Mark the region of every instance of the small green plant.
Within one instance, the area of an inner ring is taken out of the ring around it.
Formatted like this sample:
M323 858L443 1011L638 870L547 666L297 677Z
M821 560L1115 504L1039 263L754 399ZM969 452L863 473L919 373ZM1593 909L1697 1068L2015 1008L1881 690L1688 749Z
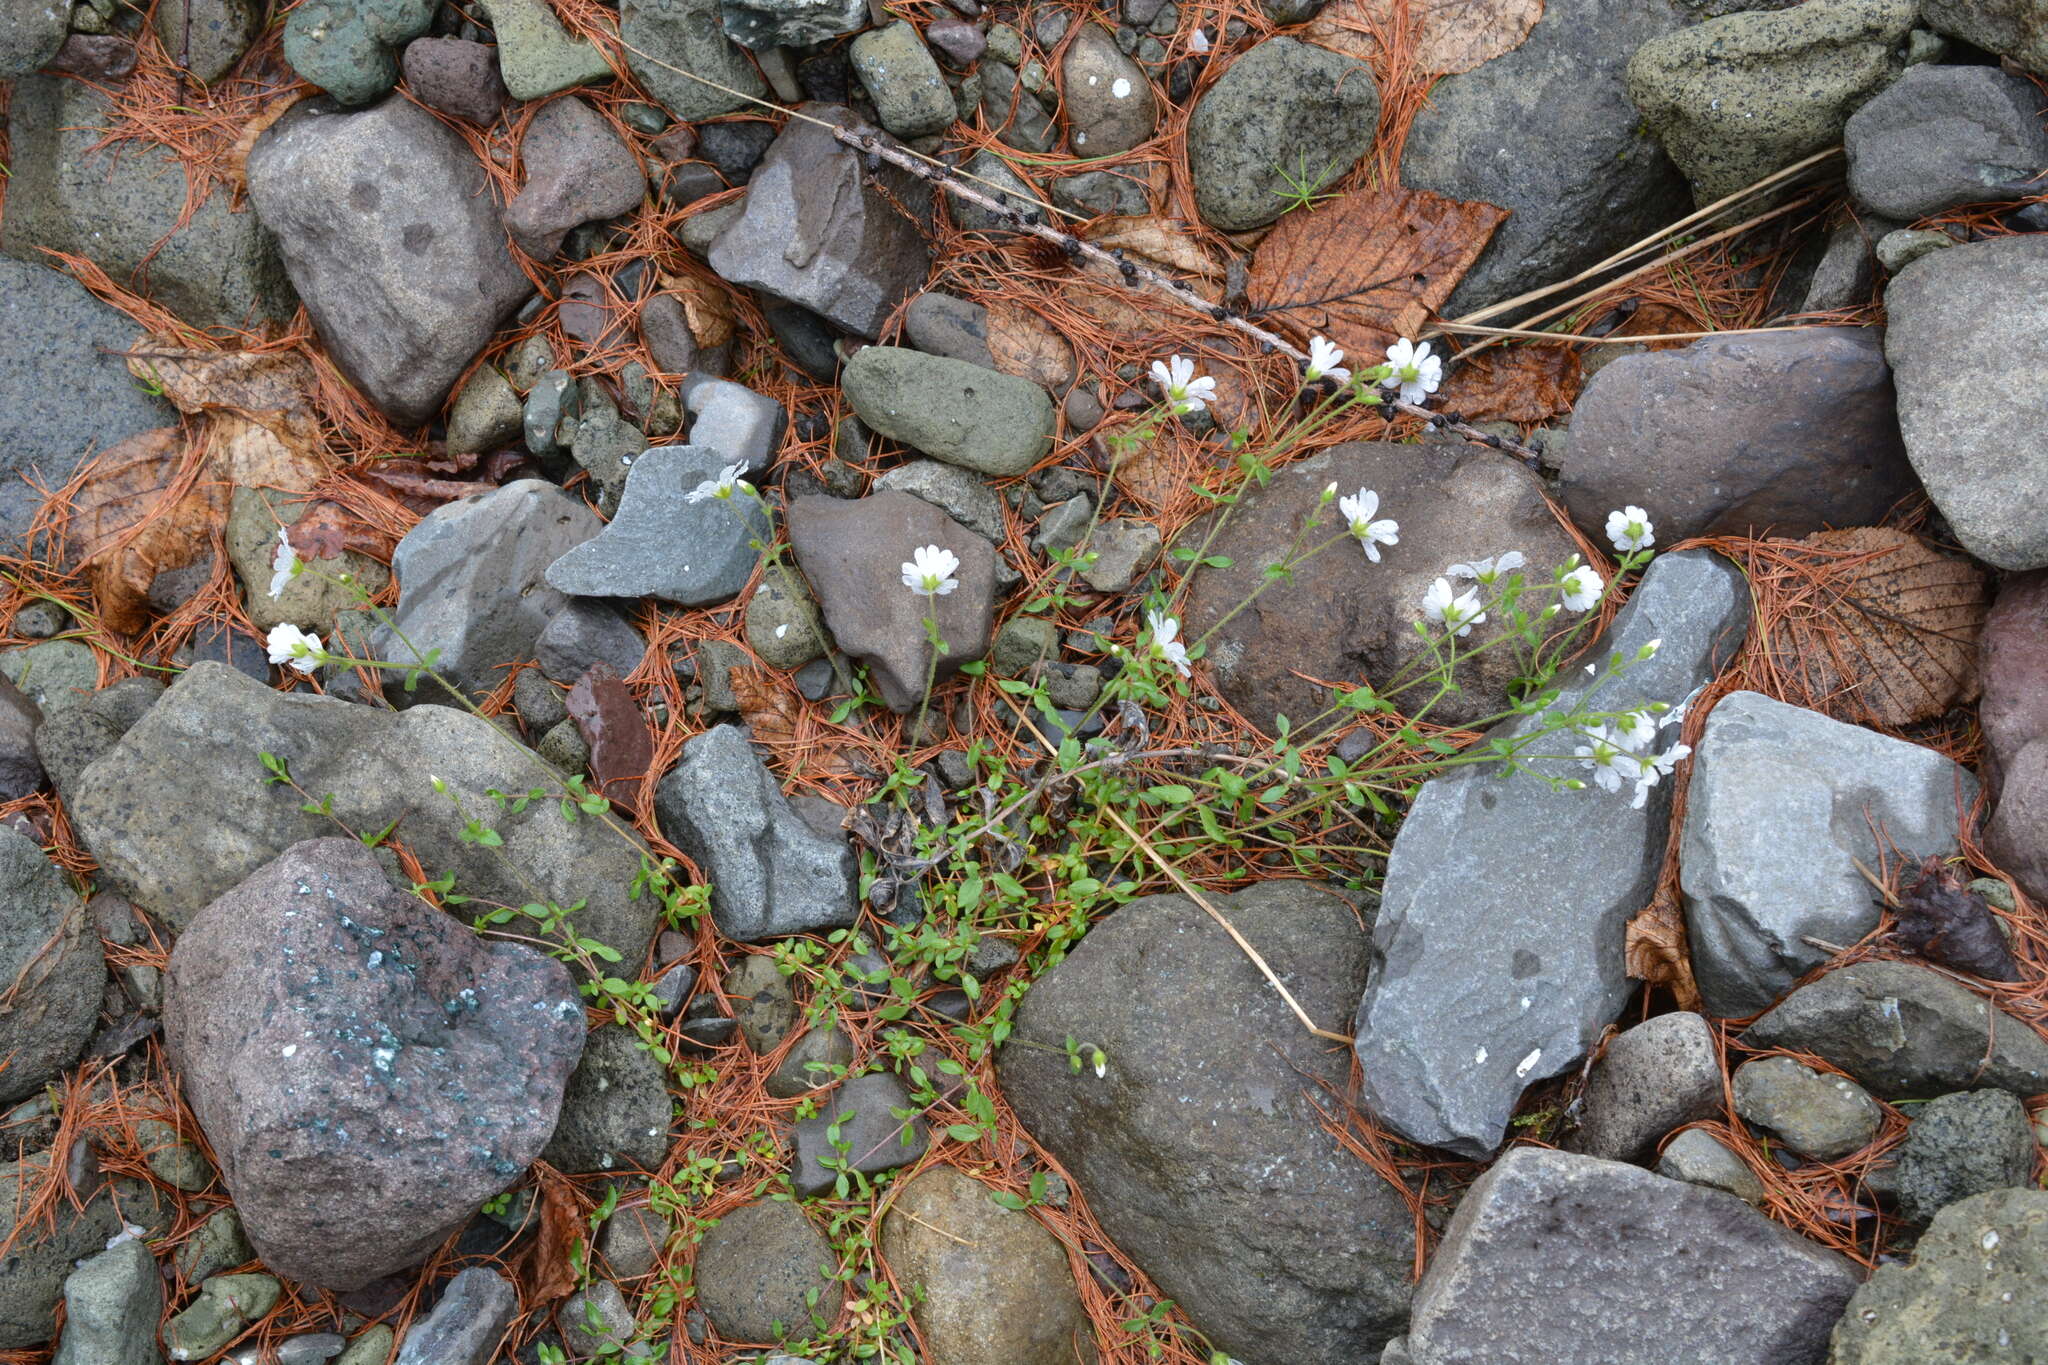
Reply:
M1299 153L1295 167L1290 171L1286 166L1276 165L1272 168L1285 184L1285 189L1273 189L1269 192L1283 199L1282 214L1309 207L1336 197L1335 191L1327 191L1324 187L1330 183L1336 167L1334 162L1327 164L1319 171L1311 172L1307 160L1307 153Z

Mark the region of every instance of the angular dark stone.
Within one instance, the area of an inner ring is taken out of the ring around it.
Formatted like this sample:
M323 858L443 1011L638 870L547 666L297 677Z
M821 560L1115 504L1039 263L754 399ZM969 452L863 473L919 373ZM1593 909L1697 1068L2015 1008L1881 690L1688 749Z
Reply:
M0 1017L0 1104L10 1104L35 1093L77 1059L93 1034L106 973L99 937L83 903L34 841L10 828L0 827L0 938L0 980L9 983L9 1007Z
M486 44L454 38L420 37L407 45L402 58L406 84L414 96L430 107L485 128L495 122L508 97L497 69L495 50Z
M1968 204L2027 197L2040 192L2035 183L2048 167L2048 127L2043 127L2041 92L2030 82L1992 67L1917 65L1849 117L1844 135L1850 193L1860 206L1876 216L1910 222Z
M646 189L646 180L636 159L611 125L581 98L568 96L549 101L532 117L520 147L527 183L505 209L504 225L521 248L540 261L553 260L569 230L584 223L611 218L639 206Z

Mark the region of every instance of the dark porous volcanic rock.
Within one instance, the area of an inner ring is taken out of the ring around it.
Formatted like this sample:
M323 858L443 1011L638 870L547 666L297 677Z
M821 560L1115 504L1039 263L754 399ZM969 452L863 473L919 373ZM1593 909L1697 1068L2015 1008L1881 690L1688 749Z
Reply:
M0 1016L0 1103L12 1103L37 1091L78 1058L94 1030L106 973L100 940L83 903L35 842L11 828L0 828L0 983L7 984L7 1008Z
M1852 1298L1834 1330L1830 1365L1976 1365L1980 1362L2027 1362L2048 1359L2048 1299L2039 1290L2048 1273L2048 1191L2014 1188L1980 1194L1944 1208L1918 1242L1911 1262L1882 1263Z
M1918 487L1900 437L1893 386L1879 331L1855 328L1811 328L1790 332L1706 339L1683 348L1625 356L1599 370L1576 404L1560 473L1562 497L1575 522L1597 541L1610 509L1633 504L1650 507L1662 545L1697 536L1759 534L1796 537L1830 526L1870 526Z
M180 934L167 974L165 1032L188 1099L211 1144L253 1246L269 1269L306 1283L345 1291L416 1262L489 1198L521 1176L553 1131L565 1083L582 1050L585 1019L566 968L528 946L484 940L456 919L393 887L373 853L355 839L323 838L296 844L203 910Z
M1621 1163L1524 1146L1509 1152L1466 1191L1417 1291L1406 1356L1413 1365L1669 1365L1676 1360L1716 1365L1821 1365L1827 1358L1828 1335L1859 1280L1853 1263L1768 1220L1732 1195L1672 1180Z
M1844 137L1850 192L1859 206L1875 216L1909 222L1967 204L2027 197L2040 192L2035 182L2048 167L2048 126L2043 126L2041 91L2030 82L1992 67L1917 65L1849 118Z
M1904 1142L1898 1147L1894 1181L1902 1217L1911 1224L1925 1224L1948 1205L1987 1191L2028 1185L2038 1144L2024 1103L2009 1091L1988 1089L1941 1095L1915 1111Z
M1520 550L1533 577L1543 580L1577 548L1553 516L1537 477L1504 455L1477 447L1349 442L1288 467L1235 508L1211 549L1233 564L1197 573L1187 600L1186 639L1200 638L1258 587L1266 568L1280 559L1332 480L1346 497L1365 487L1379 492L1380 515L1400 522L1400 544L1382 550L1382 563L1369 563L1356 543L1339 542L1295 569L1292 580L1271 586L1209 640L1208 661L1222 695L1254 724L1269 732L1281 713L1299 730L1328 706L1328 693L1295 676L1296 671L1344 685L1385 682L1428 649L1414 632L1424 592L1449 564ZM1509 651L1496 649L1469 660L1457 670L1460 690L1446 697L1428 717L1438 723L1473 721L1502 712L1514 673ZM1461 647L1476 649L1499 635L1490 622L1475 628ZM1329 507L1317 537L1342 529L1334 507Z
M840 649L868 663L885 704L900 714L919 706L931 653L923 622L930 613L948 649L938 661L935 684L985 655L991 643L998 557L990 543L927 502L904 492L888 490L852 502L819 494L793 498L786 516L795 559L819 599L826 624ZM952 551L960 560L955 591L926 600L902 584L901 567L917 549L932 543Z
M515 241L535 259L551 260L570 229L582 223L611 218L638 206L645 192L646 180L637 161L614 128L582 99L567 95L547 103L534 115L521 142L520 153L528 180L506 208L503 222Z
M838 1255L793 1202L763 1200L733 1209L702 1235L695 1258L697 1301L722 1336L730 1340L761 1342L777 1340L779 1328L798 1339L810 1334L811 1314L805 1295L818 1292L818 1311L829 1322L838 1310L838 1297L830 1280Z
M486 44L454 38L427 37L414 40L405 47L402 60L407 85L413 95L432 108L486 127L495 122L508 97L497 67L495 50Z
M1587 1078L1577 1150L1606 1159L1640 1162L1650 1155L1660 1140L1676 1128L1720 1114L1723 1078L1712 1026L1699 1014L1681 1011L1655 1017L1621 1033L1609 1043Z
M396 95L362 112L344 112L322 101L302 103L260 136L247 159L249 190L258 218L277 235L287 270L331 356L374 404L399 425L422 424L438 412L452 385L498 326L533 290L507 246L501 214L478 161L459 135L420 106Z
M489 721L443 706L424 706L397 713L306 694L281 694L222 665L205 662L188 669L138 724L80 776L70 813L75 827L100 864L103 882L178 929L247 876L295 843L335 832L334 820L370 833L402 820L403 841L434 874L453 873L465 893L516 905L541 896L566 906L584 900L577 931L611 945L628 961L639 962L652 939L658 907L629 893L640 866L639 850L594 820L566 823L549 802L515 812L500 809L488 791L525 791L536 780L532 757ZM263 784L262 752L281 757L308 792L332 795L333 820L302 811L307 799L286 786ZM464 839L465 822L450 798L500 833L502 847L486 849ZM438 775L449 795L438 795L429 780Z
M602 1026L588 1036L580 1063L562 1098L559 1122L542 1158L550 1165L571 1175L637 1168L650 1171L658 1169L667 1153L671 1106L664 1067L625 1026Z
M870 177L858 153L836 140L829 125L856 126L856 117L844 106L803 105L807 120L790 119L753 172L741 213L716 239L707 258L713 270L730 283L756 288L818 314L834 325L872 339L890 314L925 283L932 256L920 227L930 224L933 192L924 181L886 163Z
M10 1213L10 1242L0 1260L0 1351L47 1344L56 1334L55 1309L77 1261L101 1252L131 1221L156 1235L169 1230L169 1220L161 1215L150 1185L125 1178L103 1183L95 1173L76 1189L77 1204L60 1196L51 1206L51 1223L32 1220L15 1225L16 1214ZM48 1189L48 1181L66 1179L63 1171L52 1172L53 1151L46 1151L0 1166L0 1209L23 1210ZM81 1133L72 1142L86 1141Z
M1404 1199L1326 1131L1316 1105L1331 1102L1318 1081L1345 1092L1346 1057L1310 1036L1221 927L1186 897L1159 894L1133 902L1097 924L1064 961L1040 978L1017 1013L1015 1036L998 1057L1002 1091L1028 1131L1072 1174L1106 1232L1218 1348L1243 1358L1306 1365L1356 1365L1402 1328L1409 1296L1414 1224ZM1306 881L1261 883L1213 903L1264 956L1313 1020L1338 1028L1363 987L1369 946L1350 905ZM1071 1071L1065 1056L1069 1036L1105 1051L1106 1075Z

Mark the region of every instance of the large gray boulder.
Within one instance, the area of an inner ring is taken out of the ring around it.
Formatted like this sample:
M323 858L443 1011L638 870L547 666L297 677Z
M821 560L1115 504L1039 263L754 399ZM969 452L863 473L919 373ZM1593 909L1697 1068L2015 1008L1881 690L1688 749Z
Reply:
M479 162L459 135L420 105L396 95L368 109L350 113L320 100L299 104L260 137L247 158L248 189L258 217L278 238L286 268L331 356L371 401L399 425L419 425L436 415L454 382L504 319L533 291L511 253L499 208Z
M753 171L742 211L712 244L707 262L727 282L755 288L811 311L846 330L874 339L888 316L923 285L933 259L921 228L930 224L933 192L924 181L886 163L871 176L858 153L811 119L842 127L860 127L852 111L837 105L806 104L807 120L790 119Z
M685 742L680 760L658 786L655 801L656 818L664 835L703 868L712 885L711 914L721 933L739 941L757 941L854 925L858 915L857 866L846 840L822 837L794 810L775 778L755 755L744 727L721 724Z
M1633 987L1624 965L1625 924L1652 898L1667 842L1671 787L1654 787L1641 809L1598 790L1560 791L1534 777L1484 765L1462 766L1423 785L1394 841L1373 933L1373 971L1353 1025L1367 1103L1380 1118L1411 1139L1481 1158L1496 1149L1525 1087L1576 1067L1620 1010ZM1707 550L1658 557L1589 659L1633 655L1651 639L1662 639L1655 658L1594 681L1571 669L1555 707L1620 712L1659 702L1676 708L1739 648L1750 618L1748 589L1736 567ZM1577 761L1561 757L1532 765L1549 776L1583 775ZM1528 733L1538 718L1505 723L1498 735ZM1545 752L1570 752L1571 740L1563 736Z
M1240 53L1195 104L1186 130L1196 207L1205 223L1227 232L1246 231L1275 221L1288 209L1289 180L1319 191L1344 178L1372 144L1381 103L1371 68L1350 57L1288 37L1271 37Z
M1743 1017L1771 1005L1803 974L1830 958L1834 948L1854 943L1878 923L1881 908L1862 869L1877 869L1888 858L1910 865L1953 851L1978 785L1969 772L1936 751L1882 735L1749 691L1723 697L1709 716L1696 756L1678 858L1694 971L1709 1014Z
M7 990L7 1008L0 1015L0 1103L12 1103L38 1091L78 1058L95 1029L106 972L100 939L82 901L36 843L11 828L0 828L0 980Z
M1405 1358L1414 1365L1555 1365L1666 1365L1676 1359L1715 1365L1823 1365L1830 1332L1859 1279L1854 1263L1773 1223L1730 1194L1657 1176L1630 1165L1524 1146L1508 1153L1466 1191L1417 1291Z
M542 631L570 602L567 594L547 582L548 570L566 554L600 533L604 526L582 500L544 481L529 478L441 506L417 523L397 545L392 562L401 593L389 627L379 623L368 632L368 650L378 660L410 664L430 650L440 650L435 668L474 699L487 695L503 682L506 669L534 659ZM451 700L437 682L423 677L412 692L404 692L400 675L384 674L385 695L400 707L420 702L446 704Z
M1402 153L1401 183L1461 200L1480 200L1511 213L1445 303L1442 314L1455 317L1544 284L1567 278L1675 220L1691 208L1685 181L1646 129L1623 87L1622 71L1636 47L1680 28L1686 12L1671 0L1585 0L1548 6L1520 45L1471 71L1437 80L1411 125Z
M1932 252L1901 270L1884 292L1889 321L1885 348L1897 379L1900 423L1909 457L1931 497L1966 549L1999 569L2018 570L2048 566L2048 522L2038 512L2048 501L2048 445L2038 439L2039 416L2048 404L2048 233L2009 236Z
M1911 1261L1886 1261L1853 1296L1834 1330L1829 1365L1971 1365L1977 1362L2048 1360L2048 1299L2039 1290L2048 1273L2048 1191L2013 1188L1980 1194L1943 1208L1917 1244Z
M516 906L542 897L564 906L585 901L575 918L578 932L611 945L629 962L640 962L652 938L658 906L629 894L642 865L639 846L600 819L566 822L550 800L503 810L488 792L524 792L543 777L532 755L488 721L447 707L427 706L396 713L312 695L281 694L222 665L201 662L185 672L141 721L79 777L69 815L99 864L104 882L177 928L290 845L339 832L336 822L369 835L393 825L392 838L409 847L430 875L452 874L461 893ZM314 803L332 793L331 818L302 811L309 798L283 785L265 785L261 753L278 756ZM503 845L487 849L463 838L468 817L496 829ZM440 777L448 795L432 789Z
M2048 127L2042 122L2042 93L2031 82L1990 67L1917 65L1849 118L1844 136L1850 192L1859 206L1875 216L1909 222L1966 204L2025 197L2039 192L2033 184L2048 166Z
M1931 28L2006 57L2037 75L2048 76L2048 0L1920 0L1921 19Z
M1881 331L1853 328L1811 328L1791 332L1710 338L1679 349L1624 356L1603 367L1587 385L1575 407L1560 474L1562 497L1575 522L1597 541L1611 508L1652 503L1662 544L1698 536L1764 534L1795 538L1830 526L1872 525L1918 488L1900 434L1895 396Z
M1328 1133L1321 1113L1348 1085L1347 1059L1310 1035L1222 928L1187 897L1160 894L1133 902L1098 924L1025 998L997 1065L1004 1095L1030 1133L1074 1176L1105 1232L1182 1308L1216 1348L1245 1359L1308 1365L1356 1365L1400 1329L1406 1313L1415 1227L1404 1199ZM1364 983L1368 945L1349 904L1313 883L1277 880L1209 900L1271 964L1309 1016L1326 1029L1338 1025ZM1071 1070L1066 1055L1069 1037L1106 1053L1106 1074Z
M229 194L216 188L187 218L188 181L183 161L167 147L128 139L98 149L114 120L110 98L83 81L48 74L23 77L14 83L8 112L9 178L4 219L0 219L0 250L26 261L47 262L44 249L80 255L96 263L118 284L142 293L194 326L241 326L287 320L298 303L279 257L278 242L252 212L234 212Z
M251 1242L268 1269L305 1283L345 1291L418 1262L490 1197L518 1179L552 1134L566 1081L584 1046L584 1014L566 968L528 945L484 939L453 917L394 887L372 851L353 838L321 838L294 845L207 907L181 932L166 975L165 1036L188 1101L208 1139Z

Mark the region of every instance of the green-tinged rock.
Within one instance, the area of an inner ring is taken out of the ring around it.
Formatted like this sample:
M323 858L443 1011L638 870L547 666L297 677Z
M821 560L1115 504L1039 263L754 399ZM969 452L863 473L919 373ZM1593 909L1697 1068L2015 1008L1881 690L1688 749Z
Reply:
M765 662L776 668L793 669L823 655L826 649L817 604L799 575L780 566L767 569L746 610L745 625L748 646Z
M1895 1180L1901 1214L1911 1224L1927 1223L1943 1208L1979 1193L2028 1184L2036 1145L2026 1109L2017 1097L2003 1090L1989 1089L1940 1096L1917 1111L1896 1157Z
M841 384L849 401L866 426L934 457L979 473L1001 477L1024 474L1049 450L1056 414L1047 393L1028 381L959 361L896 347L876 346L863 349L845 367Z
M333 1365L384 1365L389 1358L395 1335L391 1328L380 1323L373 1325L356 1337L335 1361Z
M172 1264L180 1278L187 1284L195 1284L255 1260L255 1253L244 1232L239 1214L231 1207L224 1206L212 1214L179 1244L172 1255Z
M0 653L0 671L37 705L46 720L87 700L98 685L98 663L91 649L77 640L52 640Z
M269 1312L282 1294L282 1282L267 1274L218 1275L204 1282L195 1301L163 1326L163 1337L173 1361L201 1361L210 1359L251 1324Z
M954 100L934 58L913 24L900 21L856 37L850 48L852 68L874 102L880 122L891 133L904 139L921 137L943 131L953 123L957 113Z
M160 0L154 10L154 27L165 52L201 83L212 83L235 65L263 28L264 8L251 0Z
M1017 617L1005 623L997 635L993 649L993 670L1000 677L1019 677L1038 662L1059 659L1057 623L1045 617Z
M476 371L457 392L448 421L446 444L449 454L483 453L517 442L522 434L522 406L519 394L503 373L493 366L484 366Z
M157 1346L157 1324L163 1308L164 1286L155 1261L147 1246L138 1239L126 1238L85 1262L65 1280L66 1324L52 1365L161 1365L163 1357Z
M731 42L720 25L718 0L621 0L621 33L630 71L652 97L680 122L696 122L749 107L753 99L767 94L767 87L755 65Z
M1371 146L1381 99L1370 69L1359 61L1290 38L1278 37L1263 41L1240 55L1197 103L1188 123L1188 160L1193 170L1196 205L1204 221L1224 231L1244 231L1272 222L1287 210L1296 185L1317 190L1341 179Z
M436 7L433 0L306 0L285 15L284 54L292 69L345 105L367 104L391 89L398 79L397 52L406 42L426 32Z
M125 1216L142 1224L154 1221L152 1187L123 1179L110 1188L120 1199L119 1209L106 1188L97 1193L79 1192L82 1210L61 1199L54 1206L54 1227L33 1221L16 1230L5 1257L0 1259L0 1351L37 1346L50 1341L55 1333L55 1309L76 1261L103 1251L109 1240L123 1230ZM51 1153L45 1152L19 1162L0 1166L0 1207L17 1210L39 1194L50 1177Z
M374 598L389 584L390 571L383 563L355 551L305 561L301 572L283 581L275 595L271 591L280 527L296 526L310 508L312 502L268 489L235 488L225 535L229 557L244 586L246 610L259 631L287 622L327 635L338 613L359 606L365 594ZM346 575L352 582L337 581Z
M71 7L65 0L4 0L0 5L0 82L30 75L55 57L65 40Z
M1919 1241L1912 1263L1881 1264L1850 1300L1833 1333L1829 1365L1972 1365L1980 1362L2048 1359L2048 1299L2039 1289L2048 1276L2048 1192L2013 1188L1981 1194L1944 1207Z
M596 46L570 35L544 0L480 0L497 38L499 67L507 91L517 100L533 100L584 84L612 79L613 73Z
M2048 76L2048 0L1919 0L1922 22L1941 33L1953 36L2009 59L2038 76Z
M144 1150L146 1162L156 1177L177 1189L189 1192L204 1190L216 1178L212 1164L197 1146L183 1138L175 1127L159 1120L145 1119L136 1124L136 1135Z

